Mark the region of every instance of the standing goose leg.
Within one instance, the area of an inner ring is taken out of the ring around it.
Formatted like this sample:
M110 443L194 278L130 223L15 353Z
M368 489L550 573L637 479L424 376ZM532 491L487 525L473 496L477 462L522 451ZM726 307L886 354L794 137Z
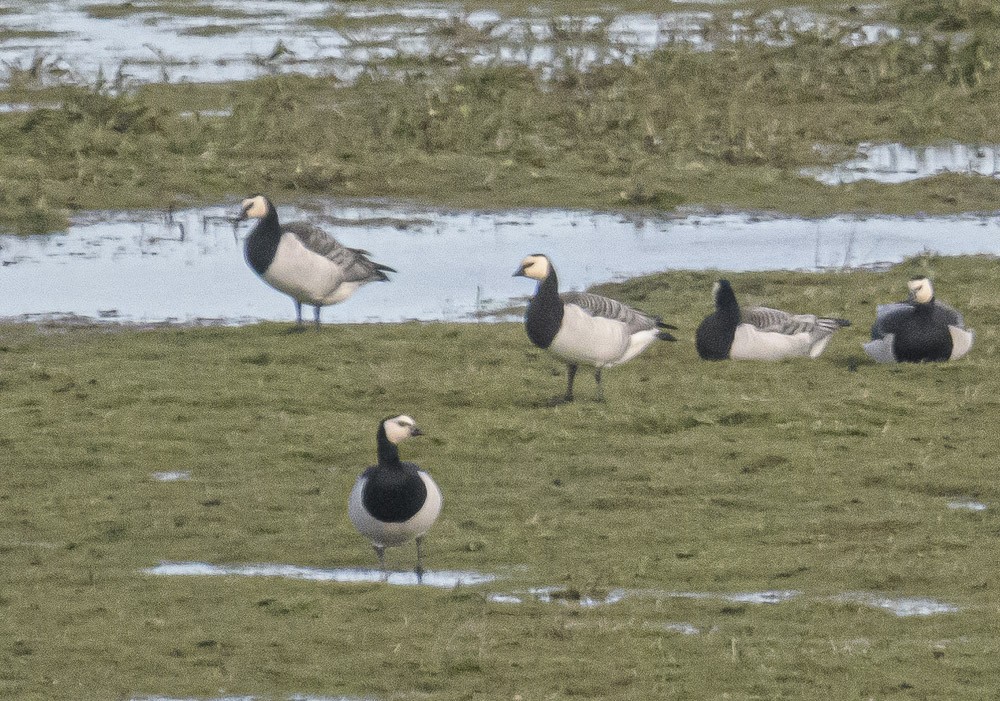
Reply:
M388 578L388 571L386 567L385 558L385 547L377 545L372 545L375 551L379 561L379 566L382 571L384 579L387 580Z
M568 365L567 375L568 383L565 397L565 401L569 402L573 401L573 385L578 366L574 364Z
M417 563L415 571L417 577L418 583L422 583L422 579L424 572L422 565L422 553L421 548L423 537L421 536L415 539L417 556Z
M601 368L597 368L595 372L595 376L597 391L596 401L603 402L604 400L603 385L602 387L601 378L602 372Z

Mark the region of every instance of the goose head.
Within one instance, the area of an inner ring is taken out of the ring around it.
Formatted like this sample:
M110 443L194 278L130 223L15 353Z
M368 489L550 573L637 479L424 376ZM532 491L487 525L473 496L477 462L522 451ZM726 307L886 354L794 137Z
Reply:
M929 303L933 299L934 295L933 287L928 277L916 277L908 281L909 299L914 302L921 304Z
M521 263L520 268L512 275L526 277L541 281L547 278L552 269L552 265L547 256L540 254L533 254L526 257Z
M384 419L381 425L389 442L395 445L408 438L416 436L424 435L423 431L417 426L414 419L407 415L399 415Z
M712 292L713 300L717 309L725 309L738 308L736 297L729 281L725 279L721 279L713 284Z
M243 200L241 204L241 212L238 217L238 221L242 221L249 218L256 218L258 219L266 217L273 208L273 206L267 198L258 194Z

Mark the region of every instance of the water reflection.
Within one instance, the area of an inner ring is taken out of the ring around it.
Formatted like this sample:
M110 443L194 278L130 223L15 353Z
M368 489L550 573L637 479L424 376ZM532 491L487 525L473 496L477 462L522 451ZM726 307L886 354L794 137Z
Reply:
M641 216L561 210L457 212L384 204L369 205L325 200L278 208L283 220L309 219L337 236L346 245L370 250L374 259L398 269L391 282L367 285L346 302L323 311L326 322L476 319L481 314L519 304L533 289L524 280L510 277L515 265L528 253L545 252L555 261L563 289L583 289L595 283L672 269L768 270L775 269L819 270L864 265L884 265L927 250L943 254L1000 253L1000 216L775 218L749 214L666 216ZM291 300L262 283L243 261L242 242L249 225L236 235L228 218L234 208L221 206L175 212L170 218L156 211L95 214L78 219L65 234L25 237L0 235L0 317L35 318L48 315L70 315L124 322L194 322L207 319L235 325L264 319L290 322L295 316Z
M361 568L343 568L323 569L285 564L216 565L200 562L164 562L143 571L147 574L166 576L203 576L274 577L297 580L344 583L373 583L386 582L391 585L410 586L418 585L449 589L459 586L474 586L496 581L497 575L467 571L425 571L420 581L414 572L390 572L387 579L382 570Z

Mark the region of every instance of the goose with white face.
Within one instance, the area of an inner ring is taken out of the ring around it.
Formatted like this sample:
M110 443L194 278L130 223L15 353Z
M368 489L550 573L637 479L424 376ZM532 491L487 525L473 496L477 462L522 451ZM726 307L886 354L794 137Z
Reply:
M878 363L914 362L936 362L961 359L970 351L974 341L974 331L966 327L962 314L946 303L936 298L933 284L927 276L917 276L907 282L908 296L906 301L877 305L876 318L871 330L871 340L863 345L865 352Z
M247 263L267 284L291 297L295 305L298 328L302 328L302 304L314 306L314 319L318 329L320 322L321 307L341 303L350 297L362 286L370 282L389 281L386 273L395 272L392 268L370 260L366 251L344 246L322 229L306 222L294 222L284 225L280 224L275 206L264 195L255 195L243 200L237 221L254 218L258 222L246 239L244 250Z
M401 546L415 539L417 554L416 572L419 580L423 576L422 553L422 539L440 515L443 501L440 489L428 472L411 462L404 462L399 459L398 445L409 438L425 435L410 415L402 414L381 420L376 436L378 462L364 471L357 479L348 500L349 518L359 533L370 541L377 555L381 569L386 570L385 548Z
M574 379L580 364L594 367L598 401L603 401L602 370L627 362L641 353L656 340L676 340L665 329L674 327L664 323L659 318L632 308L618 301L595 294L572 292L560 294L556 272L549 258L543 254L533 254L524 258L514 275L539 281L534 296L529 302L525 316L525 328L530 341L538 347L547 350L567 364L567 391L559 401L572 401Z

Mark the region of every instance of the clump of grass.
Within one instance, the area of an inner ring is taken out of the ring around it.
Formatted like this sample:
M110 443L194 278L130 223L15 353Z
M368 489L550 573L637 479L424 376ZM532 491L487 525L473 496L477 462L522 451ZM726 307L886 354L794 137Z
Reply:
M930 26L938 30L953 31L982 28L986 26L1000 27L1000 10L995 3L988 0L918 0L914 2L904 3L898 12L899 19L904 22Z
M132 2L122 2L120 3L97 3L83 6L83 11L95 19L109 19L125 17L145 11L143 7Z

